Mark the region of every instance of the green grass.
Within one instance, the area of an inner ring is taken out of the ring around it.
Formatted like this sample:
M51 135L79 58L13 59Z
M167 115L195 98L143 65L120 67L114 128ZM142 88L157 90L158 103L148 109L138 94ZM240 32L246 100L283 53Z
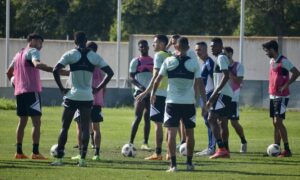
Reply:
M16 109L16 105L15 101L3 98L0 98L0 109L5 110L12 110Z
M261 157L266 149L267 145L273 143L273 128L267 111L259 109L247 108L242 109L241 114L241 120L248 142L248 153L244 155L238 153L240 145L240 140L230 125L230 137L231 159L226 159L210 160L206 157L194 157L194 162L196 166L196 172L186 172L184 163L186 159L178 154L178 166L179 172L169 174L165 172L168 166L168 161L150 162L142 159L153 152L145 152L138 150L136 158L127 158L122 156L120 152L121 146L128 142L130 133L130 128L133 118L133 108L104 108L104 115L105 119L101 126L102 135L101 162L94 162L90 160L94 152L89 149L88 156L88 168L78 168L75 162L69 160L71 156L77 155L77 150L71 147L76 144L75 131L75 123L72 123L69 133L69 138L66 147L66 157L64 158L65 166L59 167L52 167L48 164L53 160L52 156L48 161L18 160L13 159L15 151L15 131L18 121L15 110L0 110L0 119L1 123L0 130L1 134L0 139L0 179L114 179L284 179L300 179L300 133L299 129L300 125L300 113L295 111L287 113L287 119L285 122L289 135L290 146L293 152L293 157L283 159L272 157ZM57 143L57 139L61 125L61 119L62 107L44 107L43 110L40 151L45 155L49 157L49 150L52 145ZM199 112L195 132L195 137L196 141L195 150L198 151L204 149L207 143L207 138L206 129ZM31 123L29 120L26 130L24 140L23 150L25 154L30 155L31 149ZM135 145L138 149L141 146L143 133L142 130L143 124L142 122L135 141ZM150 146L154 148L154 127L152 123L150 139ZM163 154L165 155L165 144Z

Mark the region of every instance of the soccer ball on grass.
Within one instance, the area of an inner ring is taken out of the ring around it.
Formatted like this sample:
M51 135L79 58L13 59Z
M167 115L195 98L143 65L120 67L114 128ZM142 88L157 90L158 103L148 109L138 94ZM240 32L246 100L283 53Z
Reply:
M136 149L133 144L129 143L130 144L125 144L122 148L121 152L123 156L128 157L135 157L136 155Z

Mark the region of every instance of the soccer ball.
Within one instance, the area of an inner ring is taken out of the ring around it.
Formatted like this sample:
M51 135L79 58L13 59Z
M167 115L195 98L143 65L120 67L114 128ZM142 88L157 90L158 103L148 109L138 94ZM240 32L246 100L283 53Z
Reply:
M188 144L184 143L180 145L179 152L182 156L187 156L187 145Z
M272 144L268 146L267 150L267 154L270 156L278 156L280 154L281 150L279 145L275 144Z
M121 152L123 156L128 157L135 157L136 155L136 149L133 144L129 143L130 144L125 144L122 148Z
M53 144L50 150L50 155L54 157L57 157L58 152L57 151L58 144L54 144L54 146Z

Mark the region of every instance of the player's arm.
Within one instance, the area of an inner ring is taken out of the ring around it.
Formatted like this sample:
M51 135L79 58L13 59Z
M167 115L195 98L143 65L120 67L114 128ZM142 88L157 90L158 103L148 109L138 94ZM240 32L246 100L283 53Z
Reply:
M135 78L135 73L130 73L130 74L129 78L131 83L136 86L142 91L144 91L146 88L138 82Z
M150 93L154 84L155 80L158 76L160 69L156 68L154 68L153 71L153 75L151 80L148 86L145 90L146 91L144 91L136 97L137 102L138 101L142 101L147 94Z
M51 67L41 62L39 61L41 60L32 60L32 63L34 67L43 71L49 72L53 72L53 67Z
M281 91L282 91L287 88L289 87L289 85L293 83L300 75L300 74L299 70L295 67L294 67L290 69L290 71L292 75L288 82L279 89Z
M13 62L8 68L6 72L6 75L9 81L10 81L13 76L14 67Z
M158 75L155 79L153 83L153 87L151 92L150 101L151 99L151 104L155 104L154 103L156 99L156 98L155 94L159 85L161 80L162 80L163 76L162 75Z
M229 79L229 71L227 70L222 70L223 76L223 77L219 85L215 89L212 94L207 103L208 108L214 103L217 97L217 96L222 89L226 84Z
M104 66L106 67L102 67L101 69L106 75L103 80L97 87L93 93L95 93L99 91L100 90L105 87L112 78L114 74L114 73L110 66Z
M53 74L55 81L57 84L60 90L63 94L65 94L70 90L65 88L64 87L62 84L60 76L60 72L65 66L63 64L59 63L54 67L53 72Z

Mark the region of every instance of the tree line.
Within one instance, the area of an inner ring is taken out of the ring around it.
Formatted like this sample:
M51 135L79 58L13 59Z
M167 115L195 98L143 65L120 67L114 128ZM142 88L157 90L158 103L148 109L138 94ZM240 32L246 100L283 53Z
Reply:
M130 34L155 34L159 33L166 34L205 35L239 35L240 7L240 0L136 0L122 0L122 40L127 41ZM68 38L72 39L73 32L80 30L85 31L91 40L116 40L117 12L117 0L15 0L11 0L10 9L11 19L10 36L13 38L20 38L24 37L31 32L38 32L48 39L64 39ZM300 36L300 0L246 0L245 9L245 36ZM5 18L6 0L0 0L0 37L5 37Z

